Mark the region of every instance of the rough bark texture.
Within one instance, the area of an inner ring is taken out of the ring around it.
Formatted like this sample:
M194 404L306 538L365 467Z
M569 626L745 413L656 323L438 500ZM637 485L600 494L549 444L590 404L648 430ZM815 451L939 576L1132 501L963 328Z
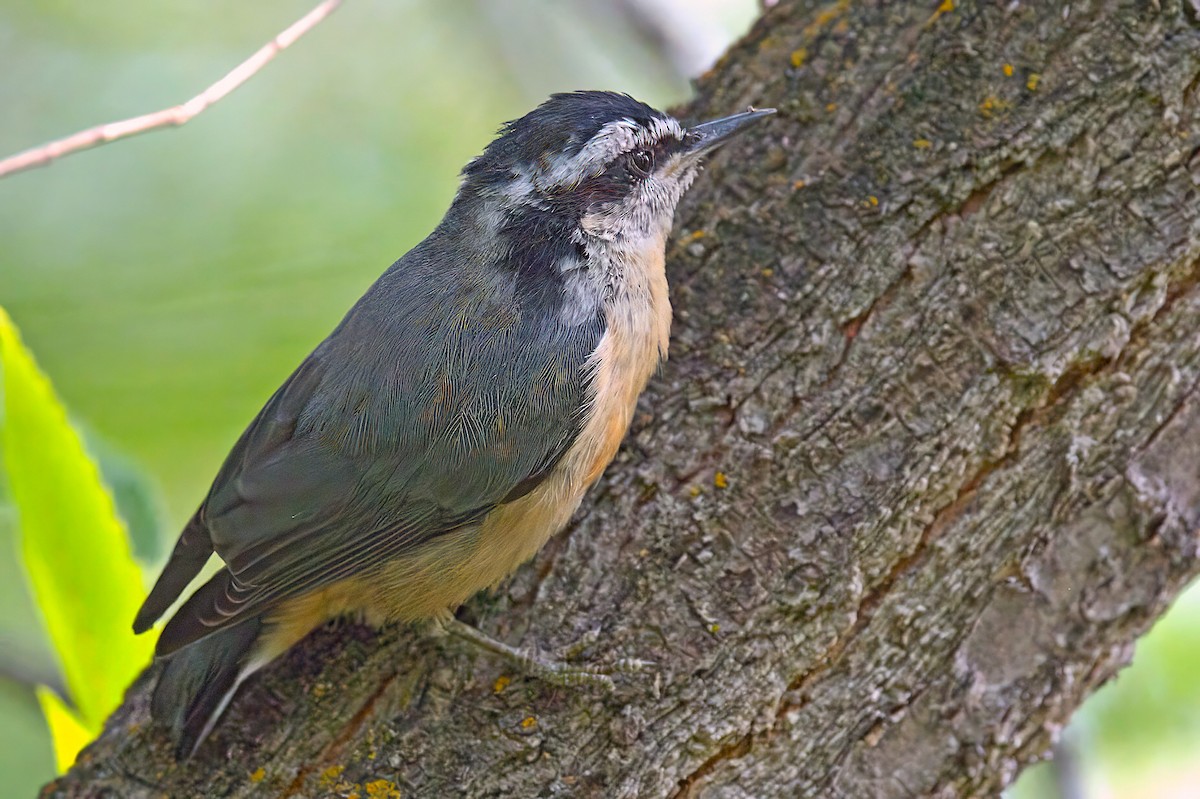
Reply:
M1131 658L1132 644L1195 572L1200 503L1200 213L1200 30L1192 3L930 3L886 5L781 3L702 81L689 118L775 104L782 113L716 159L681 211L669 268L677 314L672 360L648 392L634 434L575 523L499 594L474 600L463 615L504 639L553 650L598 630L582 659L653 658L658 674L621 678L615 694L558 689L516 676L505 686L504 664L406 630L325 629L245 688L213 738L190 763L175 765L165 736L147 725L148 673L73 771L46 789L46 796L215 796L950 797L994 794L1043 753L1073 708Z

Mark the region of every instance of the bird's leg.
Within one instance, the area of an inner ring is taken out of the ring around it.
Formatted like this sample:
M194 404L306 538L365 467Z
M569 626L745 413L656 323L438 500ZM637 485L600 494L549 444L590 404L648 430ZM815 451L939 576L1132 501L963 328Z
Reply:
M533 649L520 649L490 637L476 628L457 619L451 613L434 618L434 628L442 634L449 635L470 643L488 652L506 659L528 674L551 684L562 686L599 685L610 691L615 687L611 675L617 673L633 673L647 670L654 665L650 662L632 658L624 658L608 665L576 665L557 660L546 659ZM585 643L570 647L568 652L580 651L598 638L598 633L592 633Z

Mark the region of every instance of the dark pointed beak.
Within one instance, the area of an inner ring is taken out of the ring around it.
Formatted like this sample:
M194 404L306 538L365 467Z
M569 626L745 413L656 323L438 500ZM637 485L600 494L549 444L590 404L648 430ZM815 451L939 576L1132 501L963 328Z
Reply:
M685 147L684 156L690 159L697 158L710 152L738 133L742 132L758 121L777 112L773 107L764 109L755 109L693 126L686 132L684 140Z

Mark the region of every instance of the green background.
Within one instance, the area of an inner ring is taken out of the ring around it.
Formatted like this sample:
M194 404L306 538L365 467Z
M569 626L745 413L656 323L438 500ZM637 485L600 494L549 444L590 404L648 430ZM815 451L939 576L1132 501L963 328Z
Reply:
M552 91L613 87L663 107L685 99L696 65L747 27L757 8L754 0L634 2L641 16L622 16L614 3L521 0L464 2L348 0L341 9L242 88L188 124L68 157L52 166L0 180L0 296L40 364L97 449L152 576L163 547L197 503L232 441L270 393L383 269L427 233L441 216L457 185L457 171L487 143L500 123L521 114ZM85 127L180 103L202 89L311 7L311 2L190 0L156 3L68 0L19 3L7 0L0 11L0 156ZM1193 677L1200 654L1200 603L1192 593L1139 648L1136 667L1090 702L1068 738L1082 753L1090 796L1163 796L1171 780L1200 780L1200 682ZM0 768L6 796L31 795L52 773L51 749L29 685L60 682L15 560L12 514L0 507ZM701 54L683 65L651 34L653 18L668 21L660 29ZM1055 796L1052 776L1045 769L1024 781L1020 796Z

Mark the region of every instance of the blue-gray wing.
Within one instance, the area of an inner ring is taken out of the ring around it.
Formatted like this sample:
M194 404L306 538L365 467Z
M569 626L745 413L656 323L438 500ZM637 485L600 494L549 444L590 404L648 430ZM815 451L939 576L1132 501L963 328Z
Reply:
M229 454L196 518L227 567L193 595L167 625L158 641L161 655L265 610L281 600L339 581L377 563L408 553L435 537L478 520L495 507L533 488L577 436L589 389L588 359L604 333L601 313L562 313L563 296L551 276L522 274L482 276L439 259L436 241L428 240L389 269L268 402ZM544 280L538 292L520 284L531 277ZM170 582L171 562L159 582Z

